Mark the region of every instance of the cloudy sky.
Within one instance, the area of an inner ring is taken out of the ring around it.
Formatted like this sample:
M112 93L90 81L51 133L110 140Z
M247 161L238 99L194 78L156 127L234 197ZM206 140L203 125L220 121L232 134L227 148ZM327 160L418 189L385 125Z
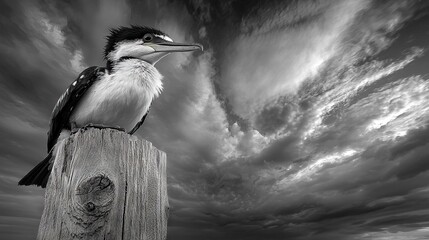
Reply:
M168 56L156 65L164 78L164 92L154 103L149 117L137 134L168 154L168 193L172 208L167 239L338 239L342 240L373 239L413 240L429 238L429 1L360 1L356 0L304 1L210 1L200 0L178 1L115 1L0 1L1 36L0 41L0 162L0 239L35 239L43 207L43 190L35 187L17 187L18 180L45 156L46 134L51 111L60 95L82 70L93 65L104 65L102 53L108 28L132 24L156 27L167 33L178 42L199 42L205 46L205 53L182 53Z

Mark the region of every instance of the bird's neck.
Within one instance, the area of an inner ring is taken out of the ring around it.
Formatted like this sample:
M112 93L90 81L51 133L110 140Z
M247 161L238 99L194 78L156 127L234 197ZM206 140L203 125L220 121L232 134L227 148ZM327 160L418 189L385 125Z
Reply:
M153 97L157 97L161 92L163 88L162 83L162 76L156 68L151 64L142 60L133 58L125 59L115 63L112 67L109 73L112 80L117 81L124 81L128 83L132 82L134 84L144 87L147 91L153 95Z

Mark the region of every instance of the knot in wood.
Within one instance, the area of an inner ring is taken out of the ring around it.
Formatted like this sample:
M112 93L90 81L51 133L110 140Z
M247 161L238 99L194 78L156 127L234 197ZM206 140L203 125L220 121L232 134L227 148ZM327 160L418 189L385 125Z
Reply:
M115 195L115 188L113 183L107 176L103 175L98 175L88 179L84 181L79 184L76 190L76 194L78 202L82 207L81 208L82 211L90 212L97 215L102 215L109 211L110 211L112 202L113 202Z
M85 206L86 210L90 212L94 210L95 208L95 207L94 203L90 202L86 203Z

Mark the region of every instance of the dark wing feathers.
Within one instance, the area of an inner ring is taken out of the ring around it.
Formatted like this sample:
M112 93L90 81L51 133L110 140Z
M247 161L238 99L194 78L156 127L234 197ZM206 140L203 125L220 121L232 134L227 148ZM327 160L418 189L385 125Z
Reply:
M59 99L53 110L51 119L50 124L50 129L48 133L48 143L47 141L48 153L56 143L59 136L63 128L71 129L69 119L74 108L85 93L92 85L96 81L99 79L100 74L104 72L106 68L99 67L93 66L95 67L90 67L83 71L78 77L68 88L62 95Z

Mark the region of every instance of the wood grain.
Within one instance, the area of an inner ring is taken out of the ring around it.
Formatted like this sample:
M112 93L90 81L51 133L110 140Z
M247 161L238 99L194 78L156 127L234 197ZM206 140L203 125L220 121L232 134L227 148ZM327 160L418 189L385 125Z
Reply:
M54 164L45 195L45 207L39 227L38 239L134 239L146 239L155 240L166 239L168 212L169 207L167 194L166 175L166 154L153 147L151 143L144 140L140 140L125 133L109 129L90 129L77 133L58 143Z

